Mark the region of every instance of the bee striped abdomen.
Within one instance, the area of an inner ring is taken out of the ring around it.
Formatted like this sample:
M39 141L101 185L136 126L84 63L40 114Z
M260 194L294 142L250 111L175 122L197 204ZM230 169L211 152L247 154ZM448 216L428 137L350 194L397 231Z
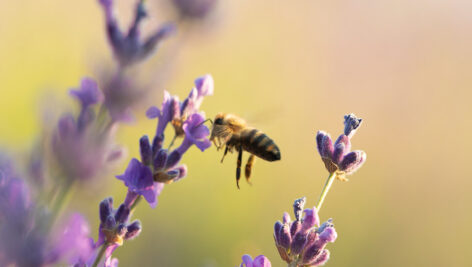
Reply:
M275 161L281 158L279 149L272 139L265 134L261 131L253 128L249 128L241 131L240 135L240 139L243 150L247 151L265 160L270 161Z

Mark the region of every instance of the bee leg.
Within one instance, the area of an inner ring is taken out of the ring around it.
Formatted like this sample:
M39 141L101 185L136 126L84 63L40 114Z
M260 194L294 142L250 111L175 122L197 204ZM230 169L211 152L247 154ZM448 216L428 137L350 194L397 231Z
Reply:
M242 153L243 152L241 147L238 148L239 152L237 162L236 177L236 181L238 189L240 188L239 185L240 176L241 172Z
M228 146L226 146L223 157L222 156L221 163L223 163L223 161L228 151Z
M250 157L249 157L245 167L245 173L246 181L251 185L253 184L250 181L252 166L255 160L255 156L251 154Z

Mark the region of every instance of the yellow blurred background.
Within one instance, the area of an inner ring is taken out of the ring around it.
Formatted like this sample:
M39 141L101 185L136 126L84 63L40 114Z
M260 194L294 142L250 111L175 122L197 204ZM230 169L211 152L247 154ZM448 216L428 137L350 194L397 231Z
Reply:
M336 181L320 213L322 221L333 217L339 237L336 242L328 246L332 256L326 266L471 266L472 178L469 169L472 122L471 94L472 78L472 2L460 0L376 1L266 1L220 1L211 19L170 39L152 59L137 68L151 76L165 58L171 69L164 82L156 86L152 104L160 105L164 88L184 99L192 87L194 78L210 72L215 79L215 95L205 99L202 108L210 118L219 112L232 112L240 115L273 138L281 148L282 160L274 163L256 161L252 186L242 183L241 190L236 189L234 178L236 155L231 155L220 165L221 152L212 147L204 154L193 147L183 160L189 168L188 178L164 188L156 210L141 204L134 216L142 221L143 231L139 237L115 250L121 266L237 266L243 254L266 255L274 266L285 266L275 248L272 235L274 223L288 210L291 214L293 200L305 195L311 207L316 203L327 174L315 148L315 131L322 129L337 137L343 129L343 115L352 112L365 120L353 140L353 149L363 149L368 155L366 164L345 183ZM0 147L9 151L26 151L36 140L46 111L57 101L56 112L76 110L76 104L68 97L67 90L78 85L82 76L97 77L97 69L111 64L112 58L104 31L104 19L96 1L25 0L15 1L1 0L0 8ZM120 127L118 142L128 149L130 155L100 185L76 191L70 207L87 215L96 238L98 222L98 202L108 196L113 196L118 204L125 197L125 186L113 176L122 172L130 158L139 156L138 139L144 134L153 135L156 121L144 118L145 106L135 111L136 123ZM145 24L145 33L175 16L163 0L147 0L151 18ZM122 27L131 20L134 1L122 0L117 5Z

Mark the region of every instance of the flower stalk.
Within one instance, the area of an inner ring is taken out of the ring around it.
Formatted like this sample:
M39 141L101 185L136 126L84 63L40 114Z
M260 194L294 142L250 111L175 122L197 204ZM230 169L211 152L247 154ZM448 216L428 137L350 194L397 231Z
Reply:
M327 179L327 180L324 186L317 204L315 208L319 211L320 210L325 198L329 191L336 177L336 172L332 172Z

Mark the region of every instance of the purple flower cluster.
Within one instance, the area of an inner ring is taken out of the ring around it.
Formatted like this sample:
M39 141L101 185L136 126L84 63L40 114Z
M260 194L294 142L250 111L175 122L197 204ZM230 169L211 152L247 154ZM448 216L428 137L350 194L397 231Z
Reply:
M148 136L143 136L140 141L141 162L137 159L132 159L124 173L116 177L123 181L128 188L128 192L125 203L130 209L138 196L143 196L153 209L157 204L157 198L165 184L169 184L185 177L187 173L187 166L178 164L185 152L194 144L202 151L208 148L211 144L207 137L209 134L209 130L203 123L205 119L204 114L198 111L204 96L213 94L213 78L209 75L199 78L195 82L196 86L189 95L183 102L179 102L177 96L171 97L166 91L164 95L164 99L161 109L152 106L147 112L149 118L158 118L156 134L151 145ZM162 147L164 140L164 131L168 124L174 125L176 137L183 135L184 138L180 146L170 152Z
M70 263L74 263L78 261L83 261L91 256L93 251L93 242L90 238L88 224L82 216L76 213L71 216L66 222L59 226L50 227L51 222L50 218L46 212L34 204L27 187L23 180L17 177L13 171L13 169L1 164L0 171L0 266L42 266L55 264L66 260Z
M331 219L319 226L319 218L316 208L308 209L303 210L306 199L300 198L295 201L293 206L296 220L292 221L288 213L284 213L282 222L277 221L274 227L274 237L276 246L282 259L293 266L319 266L325 264L329 258L329 251L325 248L328 242L334 242L338 237ZM301 216L303 212L305 214L303 218Z
M160 43L175 31L174 24L168 23L159 28L147 38L141 41L140 30L141 21L147 16L147 11L144 5L144 0L140 0L138 1L135 9L134 20L126 33L123 33L120 28L113 12L113 0L99 0L99 1L103 8L105 14L107 35L115 56L121 67L124 68L130 66L143 60L150 56Z
M93 109L103 102L104 98L95 81L89 78L84 78L81 83L80 88L71 90L70 94L80 102L80 113L76 119L70 113L60 118L57 129L53 134L52 141L53 154L66 179L73 180L77 179L82 180L89 180L105 169L108 165L121 157L122 151L120 148L114 146L112 142L115 130L113 123L109 123L106 125L101 125L102 114L97 115Z
M334 145L329 134L323 131L318 131L316 138L317 146L319 152L327 170L331 173L336 173L336 177L341 180L347 180L345 175L350 175L360 168L366 159L366 154L364 151L358 150L350 152L351 146L350 140L361 123L362 119L358 118L353 114L345 115L345 128L344 133L339 136Z
M253 259L252 258L251 256L246 254L242 256L242 262L240 265L240 267L271 267L271 263L270 262L264 255L260 255Z
M107 198L100 203L99 210L100 218L99 237L95 247L99 247L103 245L106 247L105 256L105 266L110 266L113 261L111 257L112 253L117 247L122 245L124 240L129 240L138 236L141 231L141 224L139 219L129 223L130 213L130 209L125 204L121 204L118 209L114 210L113 207L113 198ZM117 260L114 260L115 264L117 264Z

